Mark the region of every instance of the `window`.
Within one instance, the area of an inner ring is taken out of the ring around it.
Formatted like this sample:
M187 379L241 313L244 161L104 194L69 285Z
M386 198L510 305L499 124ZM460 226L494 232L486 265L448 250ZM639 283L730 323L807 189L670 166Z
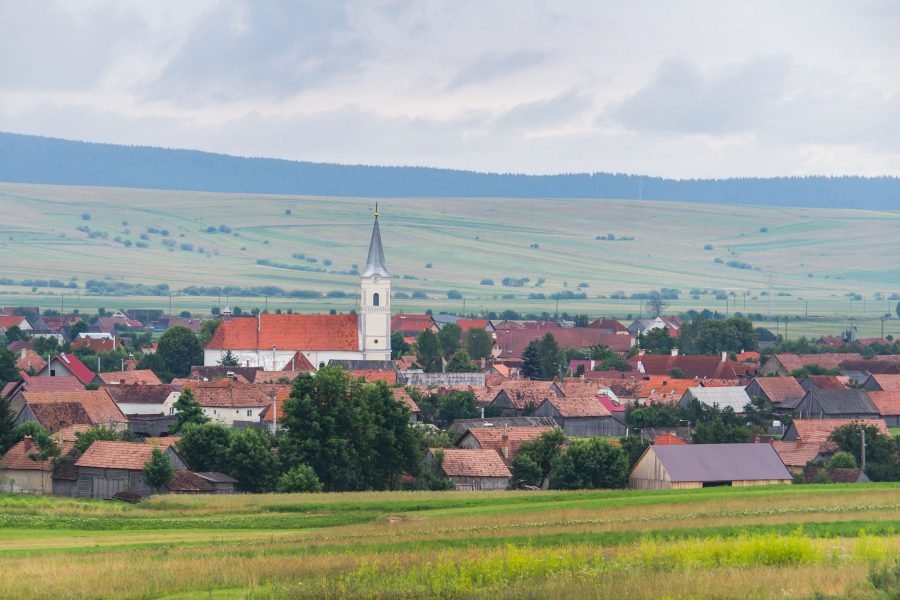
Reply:
M175 411L176 412L174 407L170 407L170 415L175 415Z
M50 375L51 377L55 377L56 375L56 371L55 369L51 369L50 371Z
M248 409L246 412L248 417L252 416L252 409Z
M373 306L379 306L380 304L380 296L378 293L374 293L376 294L373 294Z

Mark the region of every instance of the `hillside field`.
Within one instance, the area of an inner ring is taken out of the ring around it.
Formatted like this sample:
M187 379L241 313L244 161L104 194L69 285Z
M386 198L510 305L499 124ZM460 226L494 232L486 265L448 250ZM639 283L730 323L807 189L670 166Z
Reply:
M560 300L559 312L638 317L640 300L610 298L667 287L681 290L670 311L709 308L725 312L727 303L716 292L730 294L727 311L811 317L791 325L791 332L839 333L851 315L861 323L860 335L880 335L881 316L894 313L900 278L894 257L900 256L900 213L838 209L783 209L653 201L424 198L378 200L387 261L394 274L394 310L475 311L512 309L527 313L556 312L557 304L549 295L563 291L587 294L587 299ZM348 310L356 306L357 277L349 272L365 261L375 200L363 198L297 197L17 184L0 184L0 278L14 284L0 286L0 305L36 304L48 308L170 307L168 295L88 297L83 288L88 279L151 285L168 284L173 292L189 286L277 286L286 290L312 290L332 295L327 298L228 298L230 304L244 307L292 308L297 311ZM174 294L172 308L204 314L227 300L217 296L190 296ZM54 280L68 284L74 277L78 290L18 285L24 280ZM885 334L900 335L900 322L896 317L885 322ZM529 278L523 287L502 286L502 279ZM465 299L448 300L447 291L459 290ZM426 293L427 299L403 299L417 291ZM613 233L616 241L595 239ZM529 299L529 294L544 294L546 299Z
M888 591L900 584L897 553L900 548L900 486L894 484L721 488L660 492L610 491L568 492L393 492L321 495L155 496L137 505L63 498L0 495L0 589L4 598L228 598L565 598L831 598L889 598Z

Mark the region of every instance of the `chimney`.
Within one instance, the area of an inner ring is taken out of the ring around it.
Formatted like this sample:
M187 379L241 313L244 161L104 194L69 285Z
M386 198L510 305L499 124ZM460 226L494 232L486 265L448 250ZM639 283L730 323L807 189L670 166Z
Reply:
M721 355L721 362L724 363L727 361L728 354L727 351L723 351Z
M24 438L24 448L26 452L27 452L31 451L32 447L32 436L30 435L25 435Z
M501 440L501 454L505 462L509 460L509 443L508 428L505 427L503 430Z
M679 351L677 347L671 350L671 356L675 356L676 358L679 354Z
M20 351L20 357L21 359L25 359L27 355L27 350L26 348L22 348Z
M639 349L638 357L639 356L644 356L646 352L646 350L644 349Z

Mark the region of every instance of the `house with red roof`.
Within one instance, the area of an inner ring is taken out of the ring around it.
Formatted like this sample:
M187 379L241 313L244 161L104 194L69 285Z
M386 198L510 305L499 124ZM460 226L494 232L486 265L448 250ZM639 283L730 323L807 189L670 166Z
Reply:
M452 480L457 490L504 490L508 488L512 475L498 452L492 449L475 449L447 448L445 449L429 449L426 454L425 461L433 469Z
M532 328L500 330L496 330L496 340L493 354L497 359L509 364L518 364L528 344L532 342L541 340L546 333L551 333L562 349L585 349L600 346L605 346L618 353L623 354L627 353L635 343L635 338L629 335L614 334L604 333L603 329L593 328L572 328L547 329L530 329Z
M95 380L96 374L83 364L79 358L73 354L60 353L51 360L38 374L39 377L50 376L48 377L67 376L72 376L77 378L83 385L87 385Z

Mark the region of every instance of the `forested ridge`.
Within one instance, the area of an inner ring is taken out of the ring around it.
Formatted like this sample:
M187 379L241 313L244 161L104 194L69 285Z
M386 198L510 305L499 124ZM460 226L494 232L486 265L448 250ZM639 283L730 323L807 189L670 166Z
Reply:
M550 175L530 175L506 173L489 173L421 167L348 165L241 157L190 150L92 143L0 132L0 182L144 188L220 192L367 197L471 197L643 199L735 204L891 210L900 208L900 177L825 176L675 180L649 176L599 172Z

